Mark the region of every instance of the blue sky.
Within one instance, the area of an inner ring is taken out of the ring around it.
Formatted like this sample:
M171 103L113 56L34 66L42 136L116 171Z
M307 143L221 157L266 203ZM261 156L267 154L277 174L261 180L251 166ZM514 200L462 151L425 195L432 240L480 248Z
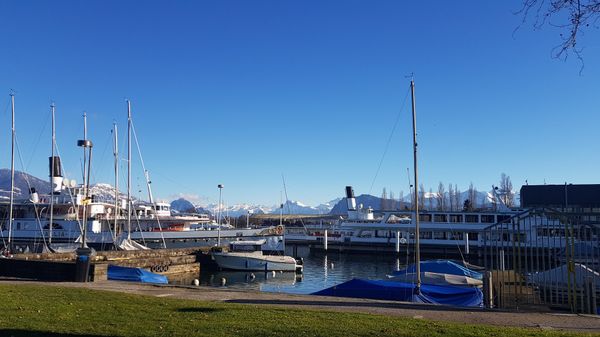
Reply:
M3 37L0 59L0 95L0 125L5 126L0 147L0 166L9 168L10 132L9 89L16 90L17 137L23 161L15 166L39 177L47 176L47 158L50 151L49 103L54 100L57 106L57 139L68 176L81 182L80 151L75 145L82 136L82 112L88 111L89 136L94 142L94 182L113 182L111 130L113 121L119 123L121 155L125 155L126 117L125 98L131 99L134 123L155 194L165 200L181 193L208 203L218 199L217 183L225 184L224 197L228 203L278 204L284 174L289 198L313 205L342 196L344 185L354 185L356 193L380 194L383 186L396 193L408 191L406 167L412 169L410 100L403 105L409 84L406 74L415 73L417 103L421 183L435 190L439 182L456 184L464 191L472 181L479 190L489 189L504 172L511 176L514 185L550 183L598 183L598 147L600 68L600 32L595 29L582 38L586 68L579 74L581 64L573 57L564 62L551 58L551 50L559 41L559 31L550 27L537 31L526 25L513 34L521 19L512 13L519 9L520 1L237 1L72 1L0 1L0 27ZM134 154L134 193L145 188L137 154ZM395 120L399 120L372 190L371 185Z

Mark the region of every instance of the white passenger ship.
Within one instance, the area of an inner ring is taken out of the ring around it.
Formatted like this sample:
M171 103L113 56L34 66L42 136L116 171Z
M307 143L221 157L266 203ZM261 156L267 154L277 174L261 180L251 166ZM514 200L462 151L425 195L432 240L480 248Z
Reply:
M517 221L531 216L530 211L506 209L502 211L454 212L442 211L420 211L420 241L421 251L426 254L451 255L481 254L492 241L494 247L505 245L508 254L511 246L516 245L549 249L566 247L565 226L559 219L543 216L543 221ZM370 252L389 251L401 253L412 251L415 230L414 211L377 211L357 205L352 188L346 186L348 212L346 217L331 225L318 224L286 229L286 243L291 244L307 244L314 248L321 249ZM579 237L578 242L588 243L597 246L597 237Z
M52 179L54 188L50 194L39 194L35 188L31 188L28 198L14 201L12 227L8 221L10 204L6 201L0 203L0 219L2 219L0 235L0 246L10 247L13 252L36 251L60 251L75 247L82 242L83 225L86 225L86 242L88 246L101 250L114 249L115 244L129 238L149 248L174 248L216 245L220 236L222 245L226 245L231 241L246 239L250 240L265 239L264 251L280 251L284 250L282 230L276 227L262 228L234 228L228 225L217 225L205 214L184 215L172 214L169 203L158 203L135 202L132 206L131 223L131 234L128 230L126 200L121 200L117 204L112 200L106 200L93 196L88 201L84 200L84 186L62 178L58 173ZM60 159L55 156L54 161L60 166ZM50 218L51 198L53 211Z

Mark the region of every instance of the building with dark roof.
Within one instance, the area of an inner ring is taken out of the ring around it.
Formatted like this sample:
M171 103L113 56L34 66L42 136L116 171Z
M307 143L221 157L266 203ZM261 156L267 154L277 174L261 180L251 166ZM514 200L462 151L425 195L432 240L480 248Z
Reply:
M568 212L600 212L600 184L564 184L562 185L525 185L521 187L520 193L521 207L524 208L545 207L559 209Z

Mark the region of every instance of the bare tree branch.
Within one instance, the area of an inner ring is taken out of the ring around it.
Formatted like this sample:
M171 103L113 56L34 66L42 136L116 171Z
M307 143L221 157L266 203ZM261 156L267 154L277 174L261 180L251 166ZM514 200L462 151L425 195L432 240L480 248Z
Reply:
M580 75L584 69L583 52L583 47L578 45L579 39L590 27L598 28L597 24L600 18L600 0L524 0L521 9L513 13L522 17L521 24L513 31L513 35L523 26L527 23L528 19L533 18L532 26L536 31L547 25L564 30L560 35L561 42L552 49L552 57L566 61L571 54L575 56L581 63Z

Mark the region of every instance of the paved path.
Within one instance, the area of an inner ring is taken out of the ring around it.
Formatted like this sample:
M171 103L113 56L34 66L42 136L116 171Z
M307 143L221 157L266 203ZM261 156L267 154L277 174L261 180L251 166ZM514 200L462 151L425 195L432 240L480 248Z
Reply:
M456 309L437 306L386 301L306 295L297 295L208 287L158 286L124 282L107 281L91 283L53 283L28 281L0 280L0 284L41 284L55 286L62 286L131 293L150 296L221 302L271 306L279 306L319 310L370 313L374 314L391 315L441 321L445 321L502 326L527 327L548 330L552 329L600 333L600 316L580 315L549 313L528 313L522 312L516 313L497 311Z

